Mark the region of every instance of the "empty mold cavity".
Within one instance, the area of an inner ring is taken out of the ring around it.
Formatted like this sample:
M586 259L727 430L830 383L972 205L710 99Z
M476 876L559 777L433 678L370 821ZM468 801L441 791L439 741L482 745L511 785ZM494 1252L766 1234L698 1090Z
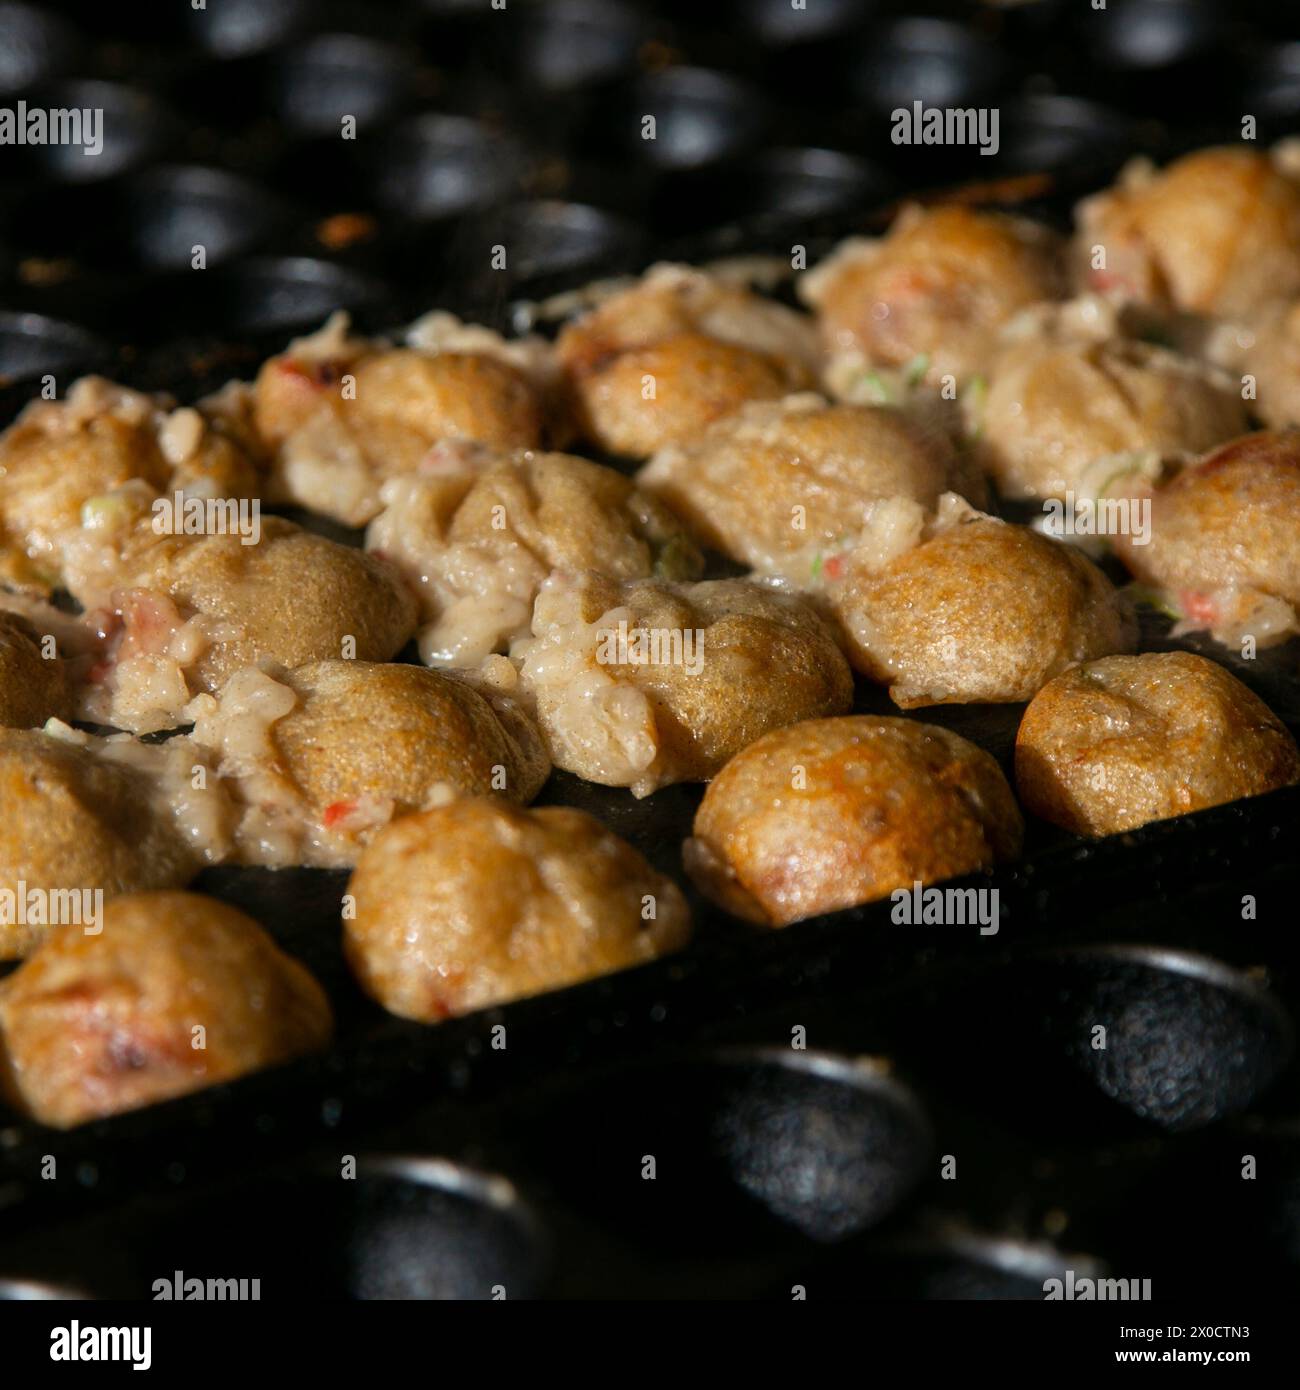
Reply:
M543 1244L536 1220L507 1180L438 1158L402 1155L359 1158L353 1177L344 1177L341 1167L318 1166L224 1187L218 1195L190 1198L181 1221L160 1217L142 1236L138 1268L147 1282L178 1269L198 1278L259 1279L262 1300L313 1297L371 1300L463 1300L531 1297L538 1291L544 1263Z
M570 1199L584 1204L595 1200L609 1222L633 1228L641 1238L714 1251L787 1240L795 1234L832 1242L879 1224L901 1206L921 1178L930 1145L930 1124L914 1094L879 1065L838 1055L773 1048L748 1048L689 1055L673 1062L632 1068L575 1095L538 1157Z

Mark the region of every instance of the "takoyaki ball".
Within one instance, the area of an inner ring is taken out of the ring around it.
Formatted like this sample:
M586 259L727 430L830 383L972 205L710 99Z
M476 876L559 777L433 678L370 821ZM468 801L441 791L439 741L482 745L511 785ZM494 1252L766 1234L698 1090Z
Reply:
M773 728L814 716L846 713L853 699L852 675L829 630L810 608L796 598L741 579L677 585L643 579L622 583L589 572L577 577L553 576L540 593L533 618L533 639L516 643L510 655L519 666L520 689L535 711L554 764L595 783L629 787L639 797L673 782L708 780L736 752Z
M171 410L168 398L139 393L95 376L76 381L64 401L35 401L0 436L0 548L0 577L20 587L46 593L60 585L65 537L84 526L95 525L114 507L113 493L127 484L138 484L148 495L172 497L175 490L198 496L256 496L261 482L255 463L220 421L189 406Z
M435 445L470 440L498 450L535 447L543 435L545 407L543 392L534 378L503 353L363 345L328 329L264 364L254 388L254 419L259 433L275 454L275 495L351 525L363 525L380 510L380 488L385 478L413 471Z
M1048 683L1028 705L1017 736L1015 759L1017 790L1026 809L1079 835L1101 836L1262 793L1300 781L1300 751L1286 727L1255 694L1216 663L1185 651L1109 657L1074 668Z
M195 774L207 762L199 752L178 740L151 746L127 737L100 740L53 720L44 730L0 730L0 892L14 900L0 915L0 960L23 956L48 932L57 903L76 909L84 892L102 891L106 895L185 885L205 864L219 862L228 851L233 815L228 798L211 770ZM19 900L28 901L33 890L51 906L19 910Z
M217 696L201 696L188 707L195 718L194 741L215 755L219 772L244 808L238 834L238 855L245 863L336 865L354 864L359 848L392 819L464 795L496 793L522 803L536 796L551 769L539 733L525 713L506 698L494 703L460 679L414 665L337 660L303 665L274 677L254 667L235 674Z
M938 387L948 375L960 382L985 368L992 335L1017 311L1034 302L1059 297L1064 288L1061 248L1053 232L1020 218L958 206L921 207L911 204L901 212L883 239L850 238L799 282L800 296L815 309L830 365L827 378L838 394L853 375L878 367L910 367L915 378Z
M23 729L40 726L49 718L69 719L73 709L73 685L69 668L58 654L44 655L40 634L25 617L0 609L0 726Z
M761 925L779 927L804 918L876 900L920 882L930 884L992 866L1019 854L1023 831L1021 816L1002 772L992 756L945 729L905 719L859 716L809 721L772 732L735 756L706 790L684 849L684 863L700 890L731 913Z
M1209 366L1152 344L1119 338L1096 341L1046 341L1032 335L1007 345L991 362L986 390L964 396L966 423L980 459L1003 496L1022 498L1094 497L1106 493L1127 474L1155 473L1163 461L1200 453L1249 427L1238 381Z
M883 498L905 497L930 507L950 487L979 502L985 498L981 475L956 454L944 434L893 408L832 404L814 393L801 393L779 401L753 403L709 427L691 441L662 449L637 475L638 485L673 509L700 542L753 569L786 575L797 583L814 579L825 552L853 538L864 524L871 504Z
M1182 619L1179 631L1209 629L1218 640L1235 646L1252 637L1257 647L1276 643L1298 630L1297 611L1300 607L1300 431L1251 433L1224 444L1153 490L1148 544L1136 535L1117 535L1111 541L1122 560L1138 578L1163 591L1165 603Z
M353 910L344 914L344 954L362 988L392 1014L431 1023L566 986L656 959L685 945L690 935L689 910L677 885L653 869L638 852L589 815L569 807L519 808L496 798L473 798L403 818L387 827L363 851L347 887Z
M1146 160L1133 161L1111 189L1086 199L1078 208L1074 256L1076 271L1082 286L1162 308L1237 319L1254 313L1274 298L1300 293L1300 185L1285 173L1273 157L1244 148L1222 147L1193 152L1159 171Z
M614 294L561 330L555 346L577 424L587 442L613 455L644 458L668 443L693 437L705 425L750 400L773 398L816 384L820 364L814 328L805 316L709 273L677 265L658 265L629 289Z
M74 926L60 927L0 988L0 1085L13 1106L43 1124L64 1129L205 1089L324 1048L333 1030L332 1014L325 992L301 963L284 953L254 920L229 905L195 893L148 892L118 897L106 906L100 933L91 936Z
M375 348L371 340L352 332L349 314L337 311L317 331L291 341L284 351L265 360L244 401L252 428L267 449L274 451L341 393L344 377Z
M140 733L177 725L190 695L217 690L235 671L265 660L285 668L338 657L380 662L392 658L415 632L416 600L393 566L380 558L302 530L280 517L264 516L254 545L236 533L159 537L138 528L122 546L118 567L108 566L106 587L97 573L74 595L100 618L110 646L89 695L99 697L101 721Z
M367 547L393 561L418 593L427 622L420 634L421 656L430 665L471 667L528 631L533 604L543 580L554 569L594 569L617 578L693 578L702 571L704 561L672 512L616 471L568 454L526 452L468 463L452 458L385 486L386 508L367 531Z
M916 544L887 559L866 546L839 557L826 591L830 607L843 627L850 662L871 679L889 686L890 698L902 708L951 703L1028 701L1047 680L1073 665L1100 656L1134 650L1137 635L1136 620L1128 602L1078 549L1018 526L976 513L951 495Z
M1245 336L1246 346L1238 355L1235 364L1255 379L1256 413L1268 427L1278 429L1300 426L1300 299L1279 301L1267 307L1255 318Z

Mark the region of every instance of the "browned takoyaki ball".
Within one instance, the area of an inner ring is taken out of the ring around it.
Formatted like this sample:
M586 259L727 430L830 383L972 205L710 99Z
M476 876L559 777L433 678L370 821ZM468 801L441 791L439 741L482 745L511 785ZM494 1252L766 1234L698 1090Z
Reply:
M363 989L392 1013L428 1023L558 988L655 959L684 945L691 934L688 907L677 885L652 869L639 853L589 815L569 807L518 808L496 798L475 798L403 818L388 827L363 851L347 888L354 909L344 919L344 954Z
M276 451L293 433L329 406L343 391L343 379L376 348L370 339L352 333L349 315L336 312L317 331L291 341L284 351L265 360L251 386L244 385L231 397L249 427L267 450Z
M1017 311L1034 302L1058 297L1064 290L1061 249L1051 231L1023 219L958 206L920 207L905 207L882 240L851 239L800 281L800 294L815 309L833 377L842 378L848 369L913 365L917 377L937 387L945 375L960 380L984 369L994 333Z
M42 649L41 636L27 618L0 609L0 727L31 728L41 725L49 718L69 719L73 702L72 681L67 665L56 653L46 657Z
M1113 473L1135 469L1145 454L1154 470L1163 459L1199 453L1246 430L1248 421L1238 381L1194 360L1143 342L1120 338L1097 341L1045 341L1031 335L999 352L988 369L987 390L964 397L968 429L977 438L977 454L1003 496L1045 498L1092 495Z
M74 382L65 401L34 401L0 437L0 573L9 583L45 593L59 585L65 535L93 522L96 501L137 479L148 493L169 496L177 489L200 496L252 497L259 492L259 472L249 455L221 421L190 406L173 410L165 397L144 395L95 376Z
M217 690L234 672L264 660L286 667L338 657L377 661L392 658L415 631L416 602L398 572L384 560L301 529L280 517L262 516L257 543L245 544L240 533L154 536L147 523L137 523L119 547L110 547L111 562L88 570L84 581L69 584L76 598L99 615L112 647L97 679L107 706L98 714L102 721L142 733L175 725L190 694Z
M200 687L210 690L234 670L267 657L287 667L340 655L346 638L354 639L349 652L359 660L387 660L396 654L414 632L416 603L393 569L378 558L301 529L278 517L265 517L258 544L245 546L238 536L206 536L194 541L151 547L132 574L132 585L165 594L184 611L197 612L240 633L216 643L196 666Z
M929 884L984 868L1019 854L1024 826L1009 787L993 757L947 730L906 719L857 716L809 721L770 733L733 758L706 790L684 851L685 866L701 890L730 912L765 926L783 926L800 919L878 899L919 882Z
M1162 589L1189 626L1209 628L1222 641L1236 643L1249 634L1262 646L1296 630L1296 609L1300 607L1300 432L1255 433L1230 441L1155 489L1151 502L1149 544L1142 545L1132 536L1115 536L1113 543L1122 560L1137 577Z
M535 710L552 758L559 766L592 782L629 787L640 797L672 782L707 780L737 751L773 728L811 717L847 712L853 700L852 675L828 628L804 602L750 582L732 579L680 585L644 580L622 583L589 572L573 579L556 575L540 594L533 619L534 639L515 644L522 693Z
M385 488L386 509L368 528L367 546L395 562L419 595L428 622L420 634L421 656L430 665L470 666L527 632L537 590L552 569L594 569L618 578L692 579L703 570L703 560L672 511L614 470L568 454L529 452L467 460L448 459L444 468L393 481Z
M1113 188L1084 200L1078 209L1074 254L1076 269L1083 286L1155 306L1205 315L1239 317L1251 315L1270 300L1300 292L1300 184L1283 172L1271 156L1245 148L1217 147L1190 153L1159 172L1144 160L1129 166ZM1095 264L1098 247L1104 252L1104 265Z
M946 512L927 538L879 566L865 550L848 553L826 590L831 608L842 626L852 664L872 679L889 686L890 697L902 708L948 703L1028 701L1045 682L1077 662L1135 648L1137 630L1132 608L1097 567L1076 549L1030 530L962 509L953 517Z
M464 795L495 793L523 803L537 795L551 768L532 720L506 697L494 704L460 679L413 665L337 660L299 666L274 678L254 667L236 674L217 696L195 701L195 740L218 758L218 769L245 807L239 835L240 858L257 863L352 864L361 845L392 818Z
M1267 306L1253 320L1245 335L1247 346L1234 356L1238 366L1255 379L1256 413L1267 426L1276 429L1300 426L1300 299L1281 299Z
M788 574L795 582L806 581L823 553L857 535L873 502L900 496L930 506L950 487L980 503L985 492L981 476L956 455L944 434L902 411L887 407L831 404L813 393L801 393L777 402L754 403L719 421L689 441L663 449L638 473L637 484L673 509L703 544L755 569Z
M555 347L575 418L585 440L610 454L643 458L673 440L689 439L705 425L749 400L772 398L816 384L820 362L813 325L802 315L707 273L676 265L659 265L630 288L614 294L560 331Z
M82 891L102 890L105 897L144 889L183 886L207 863L223 858L232 817L229 804L213 773L197 788L192 768L203 761L191 748L143 745L133 740L98 740L55 724L52 731L0 729L0 890L20 897L33 888L55 905L60 891L82 902ZM52 907L37 921L35 912L9 913L0 926L0 960L24 956L50 930L49 918L60 910Z
M13 1105L43 1124L65 1128L198 1091L323 1048L332 1033L332 1014L324 991L301 963L284 953L255 921L229 905L194 893L150 892L118 897L106 906L101 932L91 936L74 926L60 927L0 988L0 1086Z
M1016 787L1026 809L1076 833L1097 837L1259 794L1300 781L1300 751L1286 727L1255 694L1219 665L1191 653L1175 652L1110 657L1077 667L1048 683L1028 705L1016 739Z
M438 782L470 795L495 791L524 804L538 793L550 770L537 733L519 712L505 722L483 695L452 676L410 665L327 660L299 667L284 674L283 681L298 697L298 704L272 730L273 743L312 805L323 809L348 797L387 796L409 809L421 808Z
M542 439L545 407L542 391L524 370L502 357L483 352L427 351L410 348L377 349L342 338L331 340L317 336L308 350L294 348L264 364L254 387L253 419L258 432L276 457L272 471L278 496L351 525L363 525L380 510L380 488L386 478L413 471L435 445L470 441L501 450L536 447Z

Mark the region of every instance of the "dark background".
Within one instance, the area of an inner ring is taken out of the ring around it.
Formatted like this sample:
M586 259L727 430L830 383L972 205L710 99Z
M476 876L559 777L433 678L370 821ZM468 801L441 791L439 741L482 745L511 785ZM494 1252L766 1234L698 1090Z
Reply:
M18 333L11 319L0 325L0 375L25 375L128 343L147 346L182 335L301 329L341 302L382 323L411 317L432 302L489 315L520 290L708 244L724 250L742 227L746 244L786 248L792 231L861 214L894 194L961 179L1050 174L1054 191L1097 184L1137 148L1159 155L1209 139L1238 138L1242 113L1257 116L1261 141L1294 129L1300 98L1300 34L1294 7L1269 0L1114 0L1100 13L1086 0L1041 0L1023 5L893 5L867 0L721 0L672 0L656 6L618 0L511 0L503 12L483 0L365 3L298 0L211 0L203 12L180 0L109 4L0 4L0 101L104 107L108 146L97 159L73 149L0 149L0 304L65 322ZM891 145L889 112L916 99L938 106L999 106L1001 152ZM509 276L488 270L487 247L510 246ZM188 271L191 245L206 245L209 270ZM358 139L339 139L339 113L356 116ZM658 140L640 139L640 116L656 113Z

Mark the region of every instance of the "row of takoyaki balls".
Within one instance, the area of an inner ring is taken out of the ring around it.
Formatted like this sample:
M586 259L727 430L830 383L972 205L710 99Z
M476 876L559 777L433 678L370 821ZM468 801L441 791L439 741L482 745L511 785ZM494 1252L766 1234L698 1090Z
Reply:
M94 378L28 408L0 442L0 785L0 894L37 896L0 918L0 956L31 956L0 988L0 1080L17 1105L62 1125L198 1087L322 1044L329 1023L323 997L247 918L180 889L207 863L354 865L343 917L348 958L362 986L396 1014L431 1021L645 960L684 943L690 922L681 891L592 818L564 808L526 809L553 766L644 796L673 781L710 781L683 859L700 889L745 919L775 925L987 867L1020 851L1021 811L995 761L954 734L910 720L852 717L853 670L884 686L901 709L951 702L1029 702L1017 743L1016 786L1025 808L1082 834L1106 834L1300 780L1295 740L1255 696L1215 663L1187 655L1139 655L1132 605L1081 548L987 514L991 495L1109 505L1150 525L1109 537L1116 554L1181 621L1251 650L1291 634L1300 597L1300 437L1247 429L1292 424L1288 300L1300 294L1300 194L1286 157L1241 150L1204 151L1160 173L1141 166L1083 208L1073 244L1026 220L958 205L905 209L883 239L850 242L798 283L812 318L762 296L730 272L658 266L630 286L595 288L555 341L511 340L433 313L396 345L354 336L342 316L216 395L187 408ZM39 895L86 887L109 896L101 932L48 924ZM258 504L297 506L367 531L361 551L259 512ZM603 457L646 461L635 476L567 452L576 440ZM706 550L720 553L746 577L704 580ZM392 662L414 635L425 667Z

